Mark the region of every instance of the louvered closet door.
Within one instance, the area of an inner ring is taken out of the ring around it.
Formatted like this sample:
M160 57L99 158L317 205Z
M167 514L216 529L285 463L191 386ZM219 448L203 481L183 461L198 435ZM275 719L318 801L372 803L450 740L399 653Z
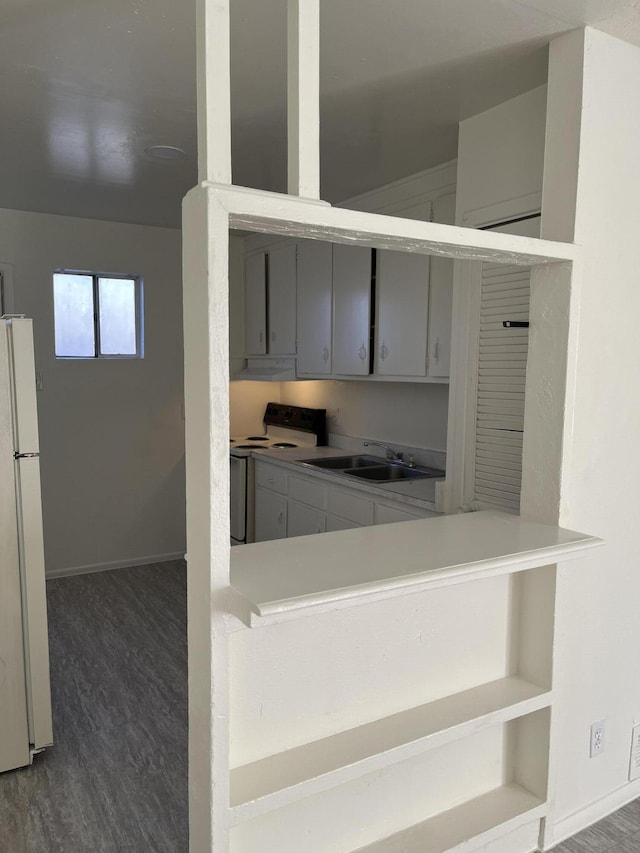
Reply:
M531 268L486 263L481 266L478 366L473 463L473 498L481 508L495 508L518 513L520 508L525 390L529 332L527 328L504 328L503 321L529 321ZM539 236L540 218L536 218L498 227L493 230L535 237Z
M522 443L524 424L524 404L528 343L528 328L503 328L504 320L529 321L530 269L493 264L483 264L481 291L476 417L475 466L475 499L484 507L489 506L519 512L522 465Z

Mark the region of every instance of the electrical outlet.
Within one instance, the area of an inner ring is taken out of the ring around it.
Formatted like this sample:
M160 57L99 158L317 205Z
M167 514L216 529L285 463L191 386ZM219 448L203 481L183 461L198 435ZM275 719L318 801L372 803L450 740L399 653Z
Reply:
M604 751L605 741L605 720L600 721L592 724L590 732L590 759L600 754Z

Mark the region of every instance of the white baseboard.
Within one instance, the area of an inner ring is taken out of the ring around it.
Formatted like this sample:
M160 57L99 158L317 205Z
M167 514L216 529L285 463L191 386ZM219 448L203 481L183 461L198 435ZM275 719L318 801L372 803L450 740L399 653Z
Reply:
M611 814L617 810L640 796L640 780L627 784L587 807L555 823L553 827L553 838L552 845L556 846L563 841ZM552 846L545 846L544 850L553 850Z
M46 579L50 579L117 569L148 565L156 563L163 563L184 559L184 552L164 554L142 557L135 557L127 560L123 560L73 567L65 567L51 570L46 573Z

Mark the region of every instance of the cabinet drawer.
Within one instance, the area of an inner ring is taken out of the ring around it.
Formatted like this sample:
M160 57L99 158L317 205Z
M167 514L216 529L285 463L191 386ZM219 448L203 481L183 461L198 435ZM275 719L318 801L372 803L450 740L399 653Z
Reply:
M287 511L287 538L320 533L326 532L326 514L318 510L297 502L289 500Z
M319 482L315 482L309 479L293 476L289 476L289 496L308 505L321 509L326 509L328 488L326 484Z
M328 511L334 515L354 522L359 526L367 526L373 524L374 516L374 503L371 501L349 492L338 489L331 489L329 494Z
M287 486L288 479L286 471L276 466L256 460L255 471L256 485L285 494L287 493L288 484Z
M432 512L415 508L410 511L396 507L379 504L376 507L376 524L382 524L413 520L439 516L441 513Z

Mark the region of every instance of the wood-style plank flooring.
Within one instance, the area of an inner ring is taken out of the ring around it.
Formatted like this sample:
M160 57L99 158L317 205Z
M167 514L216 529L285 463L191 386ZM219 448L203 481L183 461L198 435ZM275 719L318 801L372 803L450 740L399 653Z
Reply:
M23 770L0 774L0 853L188 853L187 740L186 572L182 561L52 580L47 583L50 634L55 747L36 758L32 766ZM554 848L554 853L640 853L640 799Z
M47 582L55 747L38 756L31 767L0 775L0 853L148 853L184 853L188 850L186 580L184 564L177 562L56 579Z

